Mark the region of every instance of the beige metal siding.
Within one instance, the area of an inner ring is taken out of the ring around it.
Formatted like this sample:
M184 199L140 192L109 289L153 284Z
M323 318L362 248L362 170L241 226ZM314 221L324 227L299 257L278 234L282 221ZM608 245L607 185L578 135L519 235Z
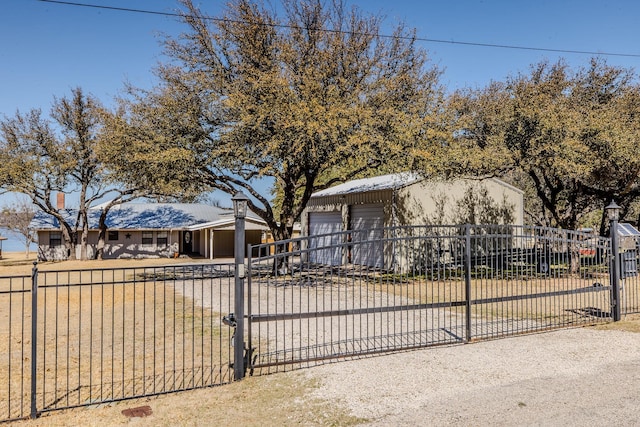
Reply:
M497 179L488 179L483 181L465 180L443 181L421 181L403 188L398 191L394 205L398 223L400 225L427 224L436 222L435 218L440 219L443 224L451 224L456 203L463 198L465 192L469 186L476 189L483 187L487 189L487 193L495 202L500 204L505 200L514 206L514 224L522 225L524 221L524 207L523 192ZM444 208L444 218L441 218L437 210L438 204L442 199L446 202Z
M498 203L502 203L503 198L515 206L514 213L515 219L513 224L522 225L524 221L524 192L498 179L473 180L465 179L444 181L422 180L395 190L384 190L320 197L312 197L302 217L302 235L308 235L308 212L341 211L346 206L381 203L384 207L384 226L403 225L412 225L432 223L437 214L437 204L442 198L446 199L443 223L451 223L455 203L463 197L466 189L470 186L482 186L487 189L488 194Z
M301 235L309 235L309 215L313 212L340 212L342 216L343 226L343 231L349 227L349 207L354 205L373 204L379 204L383 205L385 214L384 225L391 225L391 219L390 215L391 207L392 191L388 190L366 192L334 196L311 198L301 217Z

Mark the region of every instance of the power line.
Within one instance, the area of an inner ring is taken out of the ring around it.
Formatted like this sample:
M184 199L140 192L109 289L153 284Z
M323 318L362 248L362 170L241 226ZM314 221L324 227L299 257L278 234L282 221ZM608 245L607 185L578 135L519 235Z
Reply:
M547 48L525 46L498 44L461 41L416 37L386 35L382 34L376 35L385 38L392 38L409 39L423 42L492 48L546 52L578 54L597 56L608 56L640 58L640 54L589 51L579 50ZM182 14L173 12L166 12L111 6L100 5L58 0L35 0L41 2L72 6L109 10L124 12L147 14L174 17L185 17ZM234 20L204 16L203 19L219 22L240 22ZM268 26L295 29L296 27L290 25L278 24L262 24ZM339 30L320 29L321 31L350 34L356 34L356 33Z

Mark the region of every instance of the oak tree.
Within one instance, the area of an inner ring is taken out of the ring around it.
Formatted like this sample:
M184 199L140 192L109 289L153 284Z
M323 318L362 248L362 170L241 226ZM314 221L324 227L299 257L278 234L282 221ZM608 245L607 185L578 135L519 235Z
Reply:
M456 175L497 176L518 181L520 187L530 191L533 203L528 205L528 211L535 223L573 229L579 227L584 217L601 209L613 198L628 209L640 195L640 116L640 89L631 70L607 65L603 60L593 59L587 66L574 71L561 61L551 64L544 62L533 66L529 74L522 74L477 90L459 91L450 98L450 106L455 115L451 122L453 138L446 144L432 148L428 155L441 161L429 163L441 173Z
M382 18L364 13L356 7L348 8L345 1L285 0L282 14L249 0L232 0L221 17L208 17L189 0L183 0L183 20L188 29L180 38L165 40L166 54L170 59L156 70L161 83L151 90L132 89L109 124L109 157L120 178L135 185L190 194L217 189L232 195L241 190L250 196L250 208L266 221L276 239L286 239L313 192L378 169L393 170L409 168L414 149L439 137L441 128L437 113L443 97L438 84L439 71L428 64L426 52L416 45L415 32L400 24L389 38L381 35ZM258 190L256 184L265 178L274 180L275 201Z

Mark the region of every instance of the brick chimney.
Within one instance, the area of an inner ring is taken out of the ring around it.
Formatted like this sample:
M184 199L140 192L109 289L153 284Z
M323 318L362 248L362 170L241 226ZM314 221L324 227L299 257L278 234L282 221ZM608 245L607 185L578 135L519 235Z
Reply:
M59 192L57 194L57 209L61 209L60 210L65 208L65 194L60 192Z

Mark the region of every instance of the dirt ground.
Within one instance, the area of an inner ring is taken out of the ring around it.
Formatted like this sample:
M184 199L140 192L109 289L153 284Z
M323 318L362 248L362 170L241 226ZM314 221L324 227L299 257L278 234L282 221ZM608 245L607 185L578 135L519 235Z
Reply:
M445 347L393 355L378 360L370 359L321 367L309 374L322 378L322 385L313 396L341 403L351 415L370 419L367 425L391 426L440 425L481 426L530 426L605 425L634 426L640 424L637 398L640 394L640 335L628 332L595 330L583 328L478 343L456 347Z
M202 426L236 424L245 426L314 425L434 426L447 425L527 426L604 425L632 426L640 424L640 413L637 409L637 399L640 394L640 316L614 326L578 328L456 346L439 347L333 363L308 369L259 377L251 377L235 384L113 404L49 413L38 419L14 423L26 426L100 426L132 424L143 426ZM149 405L151 415L144 417L127 417L122 410Z

